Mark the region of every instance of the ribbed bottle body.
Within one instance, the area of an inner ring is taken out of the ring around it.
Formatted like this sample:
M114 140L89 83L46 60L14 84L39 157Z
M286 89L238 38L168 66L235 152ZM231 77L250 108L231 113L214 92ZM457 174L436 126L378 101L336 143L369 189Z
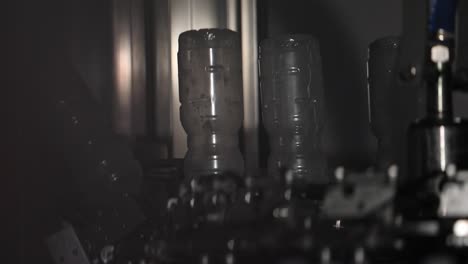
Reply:
M326 160L320 151L320 137L323 120L324 96L322 76L321 61L318 42L310 36L304 35L289 35L262 41L260 49L260 81L262 108L263 123L268 133L270 145L269 172L276 177L286 170L292 170L296 177L312 183L323 183L327 181L324 171Z
M178 64L179 70L180 119L188 137L188 149L184 162L184 170L186 177L191 177L229 173L241 176L244 170L243 159L239 149L238 134L242 124L243 116L242 80L240 42L238 34L232 31L217 29L206 29L197 31L188 31L181 34L179 38Z

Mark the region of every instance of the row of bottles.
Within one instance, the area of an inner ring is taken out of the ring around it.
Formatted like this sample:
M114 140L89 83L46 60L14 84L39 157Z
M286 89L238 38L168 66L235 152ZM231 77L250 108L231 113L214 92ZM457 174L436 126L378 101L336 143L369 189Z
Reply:
M243 112L242 76L240 39L238 33L225 29L205 29L197 31L186 31L179 36L179 51L178 55L181 111L181 122L188 135L188 150L184 162L184 172L187 178L198 179L205 176L226 174L242 177L244 172L244 163L239 147L239 133L244 115L250 114ZM296 178L309 183L321 184L326 183L324 156L320 152L320 135L323 122L324 96L320 54L318 41L307 35L290 35L263 41L260 46L259 67L263 122L268 134L271 148L269 160L269 174L279 180L281 172L292 170Z

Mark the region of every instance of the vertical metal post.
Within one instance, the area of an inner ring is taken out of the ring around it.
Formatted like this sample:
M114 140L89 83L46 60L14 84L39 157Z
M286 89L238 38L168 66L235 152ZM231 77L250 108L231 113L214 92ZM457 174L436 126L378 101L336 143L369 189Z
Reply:
M164 142L167 153L163 157L172 156L172 131L171 124L172 120L171 109L171 74L171 46L170 39L171 35L170 12L170 4L168 0L154 0L155 2L153 6L154 18L154 50L155 58L148 58L155 60L155 78L154 107L153 111L154 111L155 136L158 142Z
M226 12L227 24L227 28L234 31L239 31L238 26L239 19L238 18L238 5L239 1L237 0L226 0Z
M259 116L259 103L258 80L257 62L258 52L257 29L257 0L241 0L241 26L242 48L243 85L244 107L244 134L245 166L247 174L248 172L257 168L259 159L258 155L259 151L258 138Z

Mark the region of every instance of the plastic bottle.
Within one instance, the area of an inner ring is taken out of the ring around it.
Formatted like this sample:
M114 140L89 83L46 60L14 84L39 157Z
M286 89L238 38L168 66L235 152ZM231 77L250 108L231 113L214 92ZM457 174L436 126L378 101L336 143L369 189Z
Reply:
M260 46L260 82L263 123L267 131L270 143L269 172L274 177L280 178L283 171L292 170L295 178L304 180L309 183L320 184L328 182L324 171L326 164L326 160L320 151L320 137L323 121L324 96L320 53L318 42L312 37L308 35L287 35L279 37L263 40Z
M243 103L242 80L240 38L238 33L225 29L203 29L197 31L193 30L182 33L179 37L178 68L179 69L180 119L187 134L188 148L184 161L184 169L185 177L196 178L201 176L228 175L242 176L244 169L244 162L239 149L239 141L238 134L243 118Z

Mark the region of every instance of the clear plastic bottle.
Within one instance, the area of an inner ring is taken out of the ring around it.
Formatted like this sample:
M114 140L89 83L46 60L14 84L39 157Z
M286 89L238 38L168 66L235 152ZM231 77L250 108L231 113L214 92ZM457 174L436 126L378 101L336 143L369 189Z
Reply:
M242 176L244 169L244 162L239 147L239 132L243 118L243 103L241 57L240 37L238 33L225 29L202 29L197 31L193 30L182 33L179 37L178 68L179 72L180 116L182 124L188 136L188 149L184 161L184 169L185 177L191 178L211 175L231 175Z
M320 150L320 139L323 122L324 96L320 53L318 42L312 37L308 35L287 35L279 37L263 40L260 46L260 83L263 123L268 133L270 145L269 173L278 178L287 170L292 170L294 177L314 184L320 184L328 182L325 172L326 160Z

